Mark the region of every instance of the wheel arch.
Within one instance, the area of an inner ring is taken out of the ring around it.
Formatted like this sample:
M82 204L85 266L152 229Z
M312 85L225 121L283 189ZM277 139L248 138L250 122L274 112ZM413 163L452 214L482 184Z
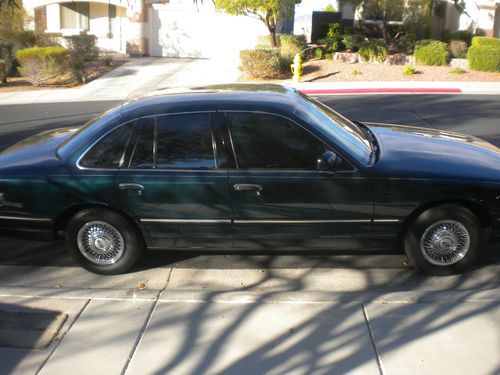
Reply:
M108 210L120 215L130 223L136 231L144 243L146 243L145 235L139 227L137 223L130 215L123 211L114 208L104 204L78 204L67 208L59 214L56 218L54 222L54 226L55 236L58 237L58 234L65 231L67 225L71 218L79 212L86 209L97 208Z
M431 208L443 205L457 205L468 209L477 217L483 230L491 228L493 224L493 220L487 209L477 202L472 200L451 199L451 200L444 199L441 200L429 202L418 207L407 216L402 225L399 231L398 238L402 240L407 230L418 216L423 212Z

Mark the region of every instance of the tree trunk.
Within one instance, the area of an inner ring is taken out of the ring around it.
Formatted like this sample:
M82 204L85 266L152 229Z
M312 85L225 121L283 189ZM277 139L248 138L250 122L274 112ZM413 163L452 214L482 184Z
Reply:
M387 28L388 21L384 18L382 21L382 28L383 36L386 46L388 46L389 42L389 38Z
M276 48L278 45L277 46L276 29L276 23L275 18L272 11L270 10L266 12L265 20L264 21L269 32L269 37L270 43L272 48Z
M272 48L276 48L277 47L277 43L276 32L275 28L271 29L270 27L269 30L269 37L270 43Z

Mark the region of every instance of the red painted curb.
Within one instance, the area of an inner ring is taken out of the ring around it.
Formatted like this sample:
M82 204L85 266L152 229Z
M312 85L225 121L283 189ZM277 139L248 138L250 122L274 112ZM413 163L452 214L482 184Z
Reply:
M359 94L382 93L460 93L463 91L458 88L361 88L357 89L321 89L299 90L303 93L309 95L325 95L348 94Z

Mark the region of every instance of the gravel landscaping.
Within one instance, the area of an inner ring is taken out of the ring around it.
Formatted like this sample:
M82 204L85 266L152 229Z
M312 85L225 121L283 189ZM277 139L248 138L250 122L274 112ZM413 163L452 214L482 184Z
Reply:
M482 72L469 70L462 74L451 73L452 69L448 66L444 67L440 66L430 66L416 65L418 74L410 75L403 75L404 66L398 65L364 64L351 64L326 59L322 60L310 60L304 64L304 71L301 82L334 82L357 81L402 81L406 80L413 81L445 81L500 82L500 73Z

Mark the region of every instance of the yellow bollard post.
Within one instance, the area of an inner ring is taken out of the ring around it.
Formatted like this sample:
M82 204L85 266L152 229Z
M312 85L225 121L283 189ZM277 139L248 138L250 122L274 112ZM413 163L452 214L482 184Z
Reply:
M293 76L293 81L297 83L300 82L301 76L303 72L303 68L302 61L300 54L301 53L297 53L294 58L293 63L292 65L291 63L291 69Z

